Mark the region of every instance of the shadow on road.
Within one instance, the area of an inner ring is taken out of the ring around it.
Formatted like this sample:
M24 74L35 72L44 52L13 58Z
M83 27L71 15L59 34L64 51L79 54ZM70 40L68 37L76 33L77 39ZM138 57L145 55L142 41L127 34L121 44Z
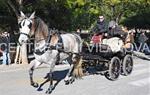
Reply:
M65 70L63 71L57 71L53 72L53 80L56 80L56 83L54 85L53 91L59 83L60 81L64 79L68 71L69 70ZM41 83L37 90L40 91L44 90L42 88L45 84L50 82L49 75L49 74L48 72L44 78L45 79L47 79L42 83Z

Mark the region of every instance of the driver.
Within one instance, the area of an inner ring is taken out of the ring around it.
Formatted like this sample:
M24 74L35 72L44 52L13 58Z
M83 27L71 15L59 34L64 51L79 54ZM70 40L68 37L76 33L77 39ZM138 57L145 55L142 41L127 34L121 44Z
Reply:
M102 16L99 16L99 18L97 22L92 31L94 31L96 35L100 35L107 32L108 26L108 25L105 20L104 16L100 15Z

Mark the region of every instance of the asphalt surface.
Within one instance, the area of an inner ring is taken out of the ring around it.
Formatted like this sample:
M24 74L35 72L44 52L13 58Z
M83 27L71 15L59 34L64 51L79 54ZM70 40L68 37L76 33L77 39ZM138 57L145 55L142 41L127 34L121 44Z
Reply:
M66 71L60 72L56 72L55 74L56 76L55 77L56 79L59 75L59 79L62 79L56 86L51 95L150 95L150 61L144 60L138 58L134 58L134 68L132 74L128 76L120 76L118 80L114 81L107 80L104 76L95 74L93 75L91 75L85 76L81 79L76 80L73 84L67 85L66 86L63 80L63 79L66 73ZM28 65L12 65L8 67L9 66L1 66L0 64L0 95L46 95L45 92L47 89L49 85L49 82L44 84L43 89L42 91L37 91L37 89L31 86L30 87L29 79L28 70L30 66ZM36 70L34 74L35 79L38 83L42 83L44 81L43 77L46 75L49 70L48 68L40 68Z

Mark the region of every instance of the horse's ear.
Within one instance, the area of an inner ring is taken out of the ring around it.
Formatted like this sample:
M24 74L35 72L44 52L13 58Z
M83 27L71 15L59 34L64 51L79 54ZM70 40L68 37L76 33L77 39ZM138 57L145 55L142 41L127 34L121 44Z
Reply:
M20 10L21 17L24 18L26 17L24 13L21 11Z
M19 22L27 16L21 11L20 10L20 15L17 15L18 22Z
M29 19L33 19L35 16L35 11L34 11L29 18Z

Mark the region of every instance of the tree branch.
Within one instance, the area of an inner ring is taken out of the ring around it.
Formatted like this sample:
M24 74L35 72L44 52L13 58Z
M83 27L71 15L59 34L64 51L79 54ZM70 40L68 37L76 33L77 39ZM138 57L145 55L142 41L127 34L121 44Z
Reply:
M14 6L10 0L7 1L8 6L12 9L16 16L17 18L19 15L19 11L17 11L17 10Z

